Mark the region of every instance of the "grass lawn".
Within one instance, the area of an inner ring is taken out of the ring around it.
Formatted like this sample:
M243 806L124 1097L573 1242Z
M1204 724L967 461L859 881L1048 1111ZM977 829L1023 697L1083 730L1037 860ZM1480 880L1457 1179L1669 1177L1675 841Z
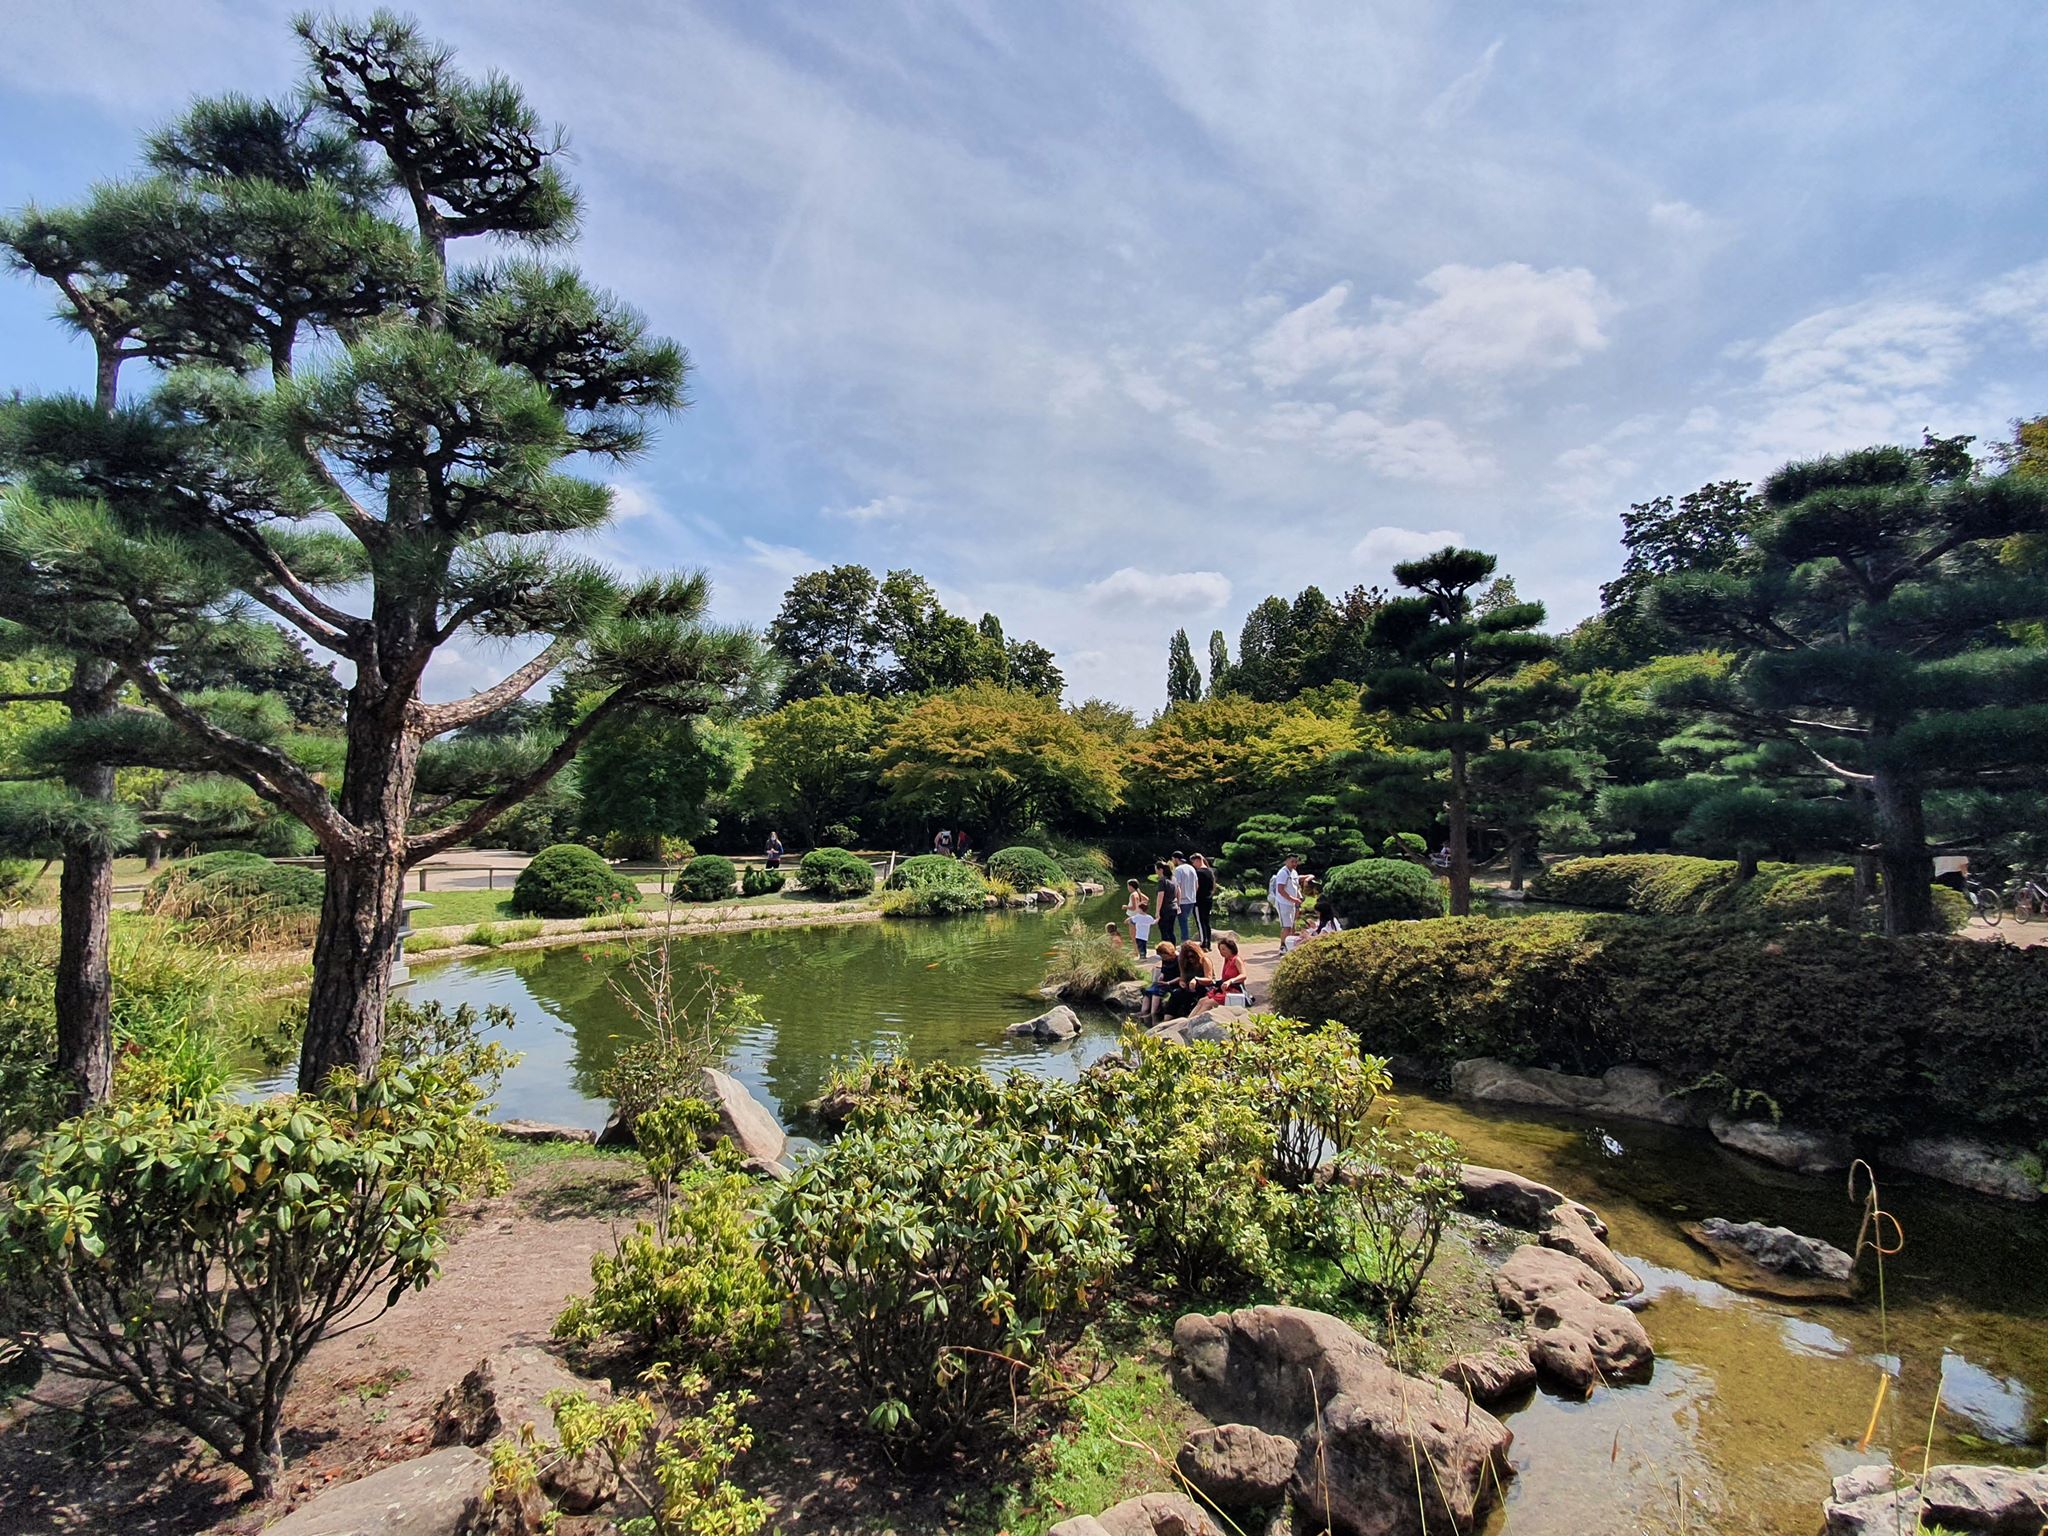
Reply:
M448 891L408 892L407 900L430 902L430 907L411 913L412 926L417 929L512 921L520 916L512 910L510 889ZM701 904L677 903L677 913L685 920L696 915L740 909L768 909L833 905L803 894L788 891L756 897L735 896L728 901ZM637 911L657 915L668 905L663 895L642 892Z

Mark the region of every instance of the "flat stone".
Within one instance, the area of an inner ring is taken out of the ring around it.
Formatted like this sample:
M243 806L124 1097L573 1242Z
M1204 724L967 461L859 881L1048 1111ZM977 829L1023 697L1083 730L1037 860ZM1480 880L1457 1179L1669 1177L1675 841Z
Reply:
M1648 1068L1630 1065L1617 1066L1596 1077L1582 1076L1540 1068L1518 1067L1498 1059L1481 1057L1454 1063L1449 1073L1453 1094L1473 1101L1537 1107L1582 1115L1599 1116L1673 1125L1697 1124L1699 1111L1686 1099L1668 1093L1660 1076Z
M758 1160L764 1164L781 1162L787 1147L786 1135L776 1119L746 1087L727 1073L707 1067L700 1072L700 1093L712 1104L719 1117L721 1137L733 1143L745 1158Z
M1156 1492L1126 1500L1094 1517L1099 1529L1108 1536L1223 1536L1222 1529L1213 1517L1193 1501L1180 1494Z
M551 1392L578 1392L599 1401L610 1401L611 1386L577 1376L543 1349L518 1345L485 1357L441 1397L436 1407L429 1441L433 1446L462 1445L478 1449L503 1436L519 1441L529 1427L538 1446L542 1486L571 1514L585 1514L613 1496L618 1490L618 1476L605 1457L588 1455L572 1460L561 1455L554 1431L554 1414L545 1401Z
M1015 1037L1029 1037L1041 1040L1057 1041L1075 1038L1081 1031L1080 1020L1072 1008L1062 1004L1032 1019L1008 1026L1005 1034Z
M1613 1304L1617 1291L1600 1274L1570 1254L1534 1245L1519 1248L1493 1277L1496 1296L1504 1310L1526 1322L1526 1339L1540 1381L1562 1394L1585 1398L1600 1383L1639 1378L1650 1371L1655 1354L1641 1321L1629 1310Z
M537 1492L514 1508L491 1509L491 1472L488 1460L471 1448L450 1446L344 1484L329 1487L265 1530L265 1536L479 1536L484 1530L513 1531L538 1529L543 1507Z
M1116 983L1104 996L1102 1000L1105 1006L1117 1011L1135 1013L1143 1006L1146 982L1135 980Z
M1192 1021L1186 1028L1185 1037L1188 1042L1222 1043L1230 1039L1230 1032L1225 1025L1217 1021L1212 1013Z
M532 1120L517 1118L493 1123L490 1128L495 1134L510 1140L528 1143L594 1143L597 1133L589 1129L565 1126Z
M1522 1394L1535 1385L1537 1374L1528 1346L1521 1341L1503 1340L1495 1349L1464 1354L1449 1362L1438 1374L1482 1406L1489 1407Z
M1254 1426L1232 1423L1194 1431L1177 1453L1176 1466L1194 1489L1220 1508L1239 1510L1267 1507L1282 1499L1296 1468L1300 1448L1292 1438L1268 1433Z
M1923 1481L1887 1468L1860 1468L1834 1481L1833 1495L1824 1506L1825 1536L1894 1536L1895 1532L1937 1527L1966 1536L2037 1536L2048 1520L2048 1468L2031 1470L2002 1467L1948 1465L1930 1469Z
M1030 893L1033 901L1039 907L1051 909L1064 905L1066 899L1065 894L1051 887L1041 887Z
M1091 880L1077 881L1077 894L1083 898L1103 895L1105 888L1102 883Z
M1189 1041L1188 1027L1184 1021L1174 1021L1151 1026L1146 1032L1149 1038L1185 1046Z
M1564 1206L1575 1210L1595 1236L1605 1239L1608 1230L1592 1208L1572 1200L1551 1187L1506 1170L1465 1163L1460 1170L1461 1204L1468 1210L1526 1231L1540 1232L1549 1224L1550 1213Z
M1883 1161L1889 1165L1991 1197L2030 1204L2043 1199L2041 1161L2017 1147L1994 1145L1974 1138L1946 1136L1911 1139L1885 1151Z
M1767 1120L1737 1119L1717 1114L1709 1118L1710 1133L1724 1146L1786 1169L1809 1174L1839 1171L1849 1166L1854 1152L1845 1137Z
M1621 1299L1639 1296L1644 1289L1642 1279L1597 1236L1577 1209L1570 1205L1563 1205L1553 1210L1538 1237L1542 1246L1571 1255L1603 1277Z
M1737 1289L1792 1299L1850 1297L1857 1289L1853 1256L1831 1245L1778 1226L1752 1222L1739 1223L1716 1217L1682 1226L1686 1235L1716 1257L1724 1269L1719 1278Z

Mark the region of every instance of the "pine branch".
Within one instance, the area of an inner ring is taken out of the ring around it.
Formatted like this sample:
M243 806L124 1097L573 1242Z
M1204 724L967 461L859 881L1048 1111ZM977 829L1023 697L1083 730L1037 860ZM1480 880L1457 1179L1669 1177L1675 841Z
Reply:
M253 527L224 519L223 530L292 596L289 603L252 584L247 590L252 597L293 624L321 646L360 662L359 636L365 625L361 619L329 604L290 569L282 557Z
M49 702L50 703L67 703L70 697L67 691L36 691L12 693L0 693L0 705Z
M573 757L597 726L637 697L637 690L619 689L588 712L535 769L503 786L457 821L443 828L406 839L406 866L461 843L545 786Z
M422 708L417 715L422 736L431 738L481 721L522 697L573 654L579 642L563 636L552 642L534 658L493 686L462 699Z

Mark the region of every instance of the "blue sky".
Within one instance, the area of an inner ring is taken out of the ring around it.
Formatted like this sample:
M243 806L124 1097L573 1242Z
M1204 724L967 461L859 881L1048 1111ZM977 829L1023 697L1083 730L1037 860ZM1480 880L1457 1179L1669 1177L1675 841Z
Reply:
M503 68L570 134L587 209L581 262L692 351L695 404L619 482L620 521L599 548L621 566L708 568L723 619L765 622L790 574L839 560L918 568L970 616L987 608L1060 654L1072 695L1160 704L1168 634L1229 632L1265 593L1386 581L1391 561L1451 537L1489 549L1562 624L1584 616L1618 563L1617 514L1628 502L1813 453L1940 430L1998 434L2011 417L2048 410L2048 131L2038 72L2048 13L2024 5L1497 5L1169 3L431 3L414 10L472 69ZM0 205L61 201L133 165L136 136L199 91L280 91L297 77L284 4L13 0L0 59ZM0 284L0 387L85 387L89 372L32 284ZM506 658L464 651L437 673L437 692L483 682Z

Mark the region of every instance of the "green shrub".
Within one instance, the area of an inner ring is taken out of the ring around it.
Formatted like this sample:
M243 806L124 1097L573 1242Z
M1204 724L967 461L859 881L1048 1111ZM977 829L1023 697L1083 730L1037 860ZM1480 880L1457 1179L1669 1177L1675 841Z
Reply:
M941 854L922 854L902 860L891 870L885 882L885 888L893 890L982 883L982 877L972 864Z
M1359 926L1386 921L1439 917L1444 911L1443 889L1429 870L1403 859L1362 859L1330 869L1322 882L1323 899L1329 902L1348 925Z
M308 940L322 904L324 881L320 871L303 866L276 864L254 853L225 851L201 856L156 877L145 892L144 908L157 915L202 925L206 938L222 943L246 943L259 940L286 943Z
M737 1417L749 1398L722 1392L699 1413L673 1417L645 1390L603 1402L578 1392L552 1392L547 1399L559 1438L560 1454L570 1461L601 1457L608 1463L626 1492L620 1501L648 1512L618 1522L619 1536L754 1536L768 1524L768 1502L747 1494L727 1478L732 1461L753 1447L753 1434ZM702 1378L687 1378L672 1384L659 1372L649 1372L649 1383L691 1397L703 1386ZM531 1460L525 1451L501 1452L512 1443L502 1439L493 1446L494 1474L501 1473L500 1462ZM518 1469L527 1478L538 1476L538 1463Z
M972 864L941 855L918 855L900 862L888 877L882 911L891 916L937 916L956 915L983 910L989 891L988 884Z
M1531 899L1645 916L1681 917L1728 913L1752 914L1772 922L1826 921L1845 928L1872 928L1877 922L1876 907L1857 900L1855 872L1850 867L1763 863L1749 880L1739 880L1736 862L1669 854L1626 854L1564 860L1535 878L1527 888ZM1968 901L1944 902L1937 887L1937 905L1953 932L1968 915Z
M869 862L841 847L822 847L809 850L799 862L795 883L803 890L834 899L845 899L870 894L875 887L875 873Z
M989 856L986 868L990 877L1002 880L1022 891L1030 891L1045 888L1070 891L1076 884L1052 856L1036 848L1021 845L1001 849Z
M26 906L37 896L39 880L45 867L41 862L30 859L0 858L0 909L11 909Z
M834 822L826 825L819 836L821 846L844 850L857 848L862 840L857 829L843 822Z
M1029 1391L1035 1373L1049 1368L1049 1351L1086 1312L1092 1292L1113 1274L1126 1253L1110 1206L1073 1156L1049 1150L1013 1132L935 1117L907 1119L887 1128L850 1130L775 1191L764 1230L770 1253L868 1399L868 1424L893 1438L943 1447Z
M579 844L562 843L543 850L519 873L510 902L513 911L542 918L579 918L632 908L638 904L638 891L632 883L615 872L596 851Z
M196 882L223 870L239 867L266 866L271 862L262 855L243 850L222 850L204 854L165 868L152 878L145 892L143 904L145 910L154 911L165 894L184 883Z
M1379 1096L1391 1091L1391 1080L1385 1060L1361 1053L1356 1037L1335 1023L1312 1028L1268 1014L1251 1016L1234 1026L1228 1040L1203 1047L1216 1057L1221 1076L1249 1093L1260 1106L1272 1133L1272 1173L1285 1187L1307 1187L1326 1153L1343 1153L1362 1138Z
M1083 881L1093 881L1107 885L1115 879L1115 865L1109 853L1103 848L1089 844L1049 838L1046 847L1069 881L1077 885Z
M389 1304L432 1279L448 1210L469 1188L462 1176L487 1133L479 1113L491 1086L444 1056L393 1068L369 1084L248 1104L225 1099L121 1107L65 1123L40 1143L0 1199L0 1285L10 1328L49 1369L124 1389L146 1408L197 1437L249 1476L259 1498L270 1494L283 1461L279 1433L291 1374L332 1323L366 1305Z
M741 891L744 896L755 897L779 893L787 882L787 873L780 869L771 870L761 867L749 867L741 872Z
M679 871L671 892L672 899L678 902L706 902L731 900L738 886L738 869L730 858L712 854L702 854L691 859Z
M1141 977L1133 943L1120 935L1113 936L1078 918L1071 920L1053 946L1045 984L1067 1000L1100 1000L1121 982Z
M1406 860L1421 863L1428 858L1428 844L1425 838L1415 833L1395 833L1388 835L1381 843L1380 854L1382 858Z
M1337 1261L1349 1282L1379 1306L1403 1314L1411 1312L1450 1216L1462 1195L1462 1157L1456 1142L1441 1133L1407 1131L1376 1125L1340 1157L1333 1181L1343 1233L1336 1250Z

